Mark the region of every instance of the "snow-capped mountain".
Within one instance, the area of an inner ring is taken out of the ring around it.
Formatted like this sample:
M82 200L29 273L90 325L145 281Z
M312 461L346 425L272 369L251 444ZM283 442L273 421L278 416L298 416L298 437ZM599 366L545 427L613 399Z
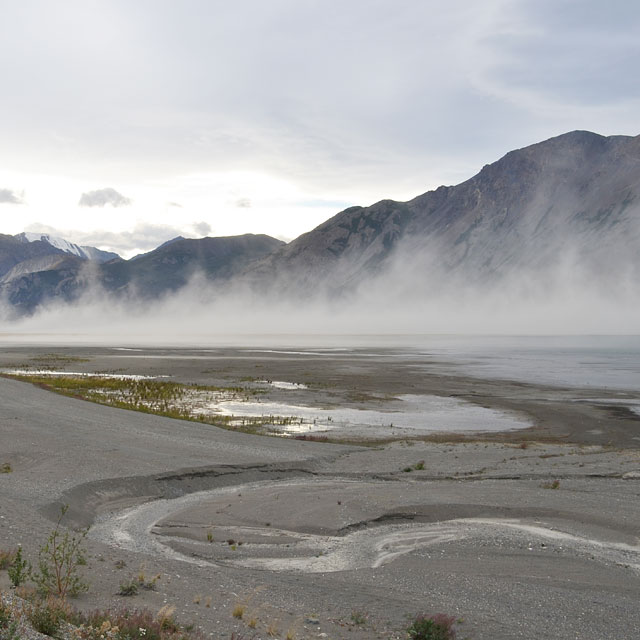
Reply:
M16 239L23 243L41 241L47 243L56 248L68 254L74 255L81 258L101 263L107 262L111 260L119 258L118 254L111 252L105 251L89 246L81 246L70 242L62 238L45 234L26 232L15 235Z

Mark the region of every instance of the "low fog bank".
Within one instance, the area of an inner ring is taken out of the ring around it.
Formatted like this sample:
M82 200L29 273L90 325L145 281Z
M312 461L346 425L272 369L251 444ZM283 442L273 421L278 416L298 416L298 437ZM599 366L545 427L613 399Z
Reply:
M361 346L368 344L368 336L376 336L375 344L406 346L420 342L420 334L490 335L636 335L640 326L640 295L631 274L605 286L595 285L591 274L557 268L553 278L515 277L490 286L470 285L461 278L444 280L426 271L417 281L407 278L406 273L393 269L358 289L330 295L325 292L302 296L274 286L260 293L241 287L229 288L224 292L197 276L182 290L153 303L133 295L117 299L94 287L73 304L54 302L42 307L31 317L2 324L0 339L5 342L23 343L170 346L316 345Z

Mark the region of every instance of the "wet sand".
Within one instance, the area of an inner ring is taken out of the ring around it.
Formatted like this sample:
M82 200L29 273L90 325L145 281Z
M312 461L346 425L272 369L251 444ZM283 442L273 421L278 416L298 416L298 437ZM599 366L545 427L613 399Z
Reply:
M110 408L56 395L28 384L0 378L0 463L10 462L13 472L0 475L0 536L3 548L21 543L33 557L45 538L60 504L70 504L69 520L77 526L90 526L88 578L92 587L76 604L89 608L121 601L131 606L175 604L180 621L197 624L211 637L228 639L233 631L265 638L270 624L282 638L291 629L297 638L401 638L409 617L419 612L442 612L462 618L460 638L635 638L640 627L640 546L640 417L624 404L638 396L629 390L568 388L474 378L414 357L391 358L383 352L290 354L226 349L207 352L183 350L118 351L105 348L4 348L0 354L0 367L47 365L77 371L171 376L176 381L223 385L271 380L305 384L307 389L268 387L268 399L277 402L299 401L313 406L379 409L392 397L408 393L452 397L530 420L532 427L499 433L435 434L365 447L243 434L200 424ZM147 576L161 574L156 589L128 599L115 596L120 584L135 577L143 564ZM230 615L238 603L246 608L242 621ZM255 617L255 632L246 625ZM0 586L9 584L3 571Z

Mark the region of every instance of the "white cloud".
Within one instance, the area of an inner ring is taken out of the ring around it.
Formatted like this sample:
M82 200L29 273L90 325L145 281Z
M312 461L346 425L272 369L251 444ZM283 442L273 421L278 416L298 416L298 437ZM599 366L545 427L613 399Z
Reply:
M108 204L115 208L116 207L129 206L132 202L130 198L124 196L113 188L108 187L83 193L82 194L79 201L79 206L86 207L103 207Z
M577 127L610 134L636 134L640 94L636 78L640 6L627 0L613 0L608 5L594 0L459 0L392 3L388 0L352 0L331 12L324 3L247 0L239 5L205 0L84 3L79 0L57 3L35 0L7 5L0 28L0 74L11 89L0 103L0 166L22 174L57 174L81 185L72 204L36 193L28 182L29 201L38 199L40 211L49 211L45 222L59 227L80 228L70 212L79 194L99 182L120 185L132 207L113 211L109 223L121 228L133 219L182 227L180 204L191 220L204 220L227 234L226 225L256 223L256 231L293 237L321 222L320 210L283 205L258 193L261 173L298 190L301 200L338 200L365 205L382 198L408 199L440 184L458 183L510 150ZM199 174L221 177L195 196L184 178ZM223 185L223 178L239 174L253 177L244 184ZM247 199L251 208L234 206ZM124 203L105 197L104 204Z
M24 196L18 194L14 191L9 189L0 188L0 204L24 204Z

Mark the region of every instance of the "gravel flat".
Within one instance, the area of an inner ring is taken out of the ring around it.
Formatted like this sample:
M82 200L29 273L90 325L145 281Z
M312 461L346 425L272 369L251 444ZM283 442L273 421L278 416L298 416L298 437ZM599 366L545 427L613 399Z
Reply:
M0 549L21 544L34 559L62 504L69 504L68 525L88 528L89 564L82 569L91 586L75 603L84 608L121 604L159 608L167 602L176 606L178 620L199 626L208 637L229 639L233 631L260 638L285 636L289 631L297 638L403 638L408 619L417 613L443 612L460 619L459 637L478 640L522 638L630 639L640 637L640 418L601 399L627 397L628 391L567 389L417 372L413 359L383 367L375 358L274 356L220 350L207 359L158 352L114 359L112 350L77 348L63 353L83 360L65 366L90 371L118 370L145 375L170 375L185 382L230 383L248 377L309 383L309 390L272 389L276 401L299 392L310 403L378 407L383 395L410 392L460 396L492 409L518 412L533 423L530 429L463 439L453 436L437 441L405 440L364 447L242 434L196 423L110 408L58 395L29 384L0 378L0 464L10 463L12 472L0 474ZM159 577L155 588L128 599L116 595L120 584L142 573ZM46 357L46 349L5 349L0 365L8 367ZM244 608L242 620L231 616L236 605ZM8 588L7 572L0 572L0 588Z

